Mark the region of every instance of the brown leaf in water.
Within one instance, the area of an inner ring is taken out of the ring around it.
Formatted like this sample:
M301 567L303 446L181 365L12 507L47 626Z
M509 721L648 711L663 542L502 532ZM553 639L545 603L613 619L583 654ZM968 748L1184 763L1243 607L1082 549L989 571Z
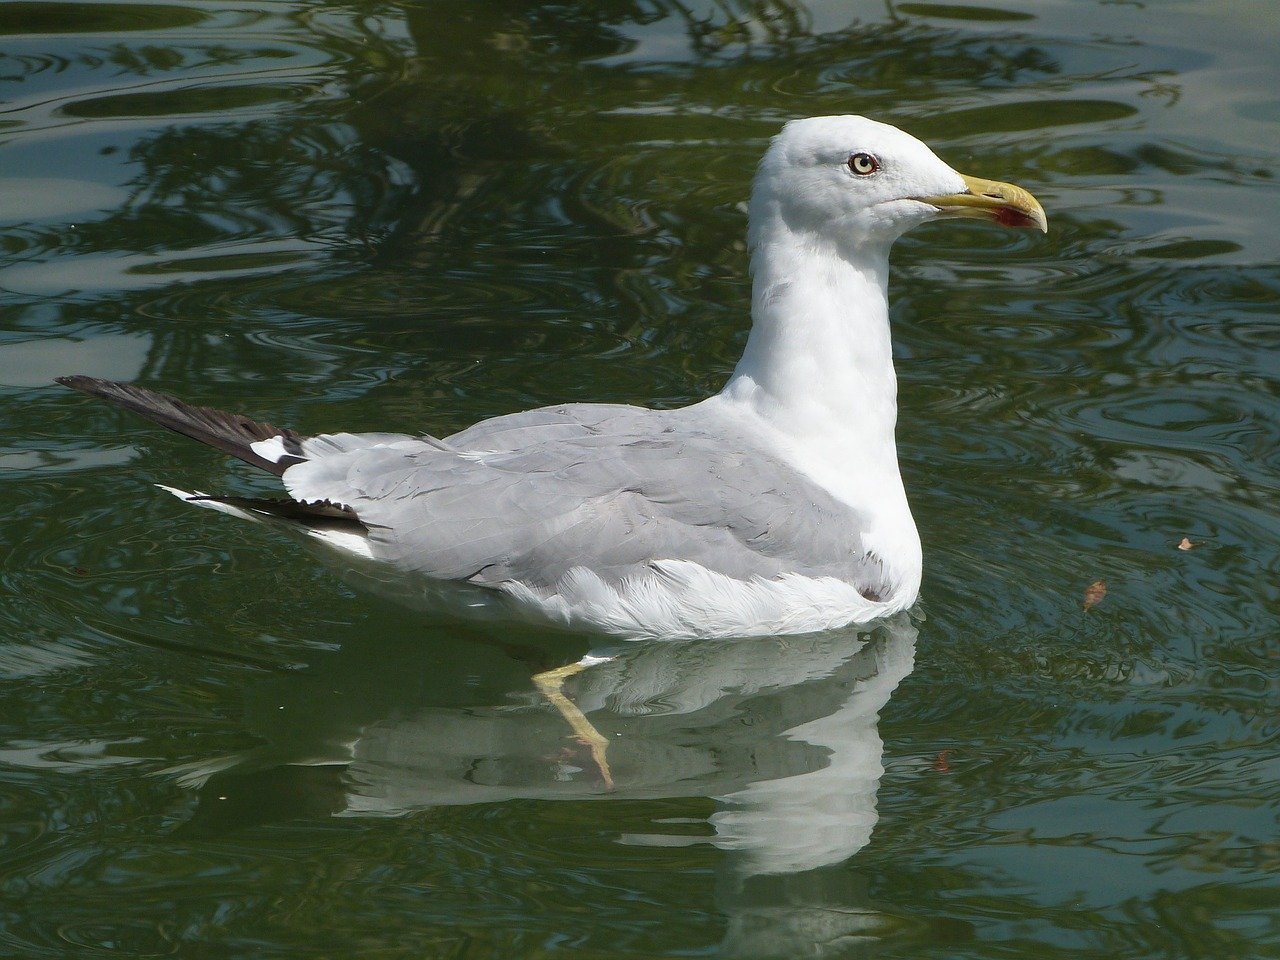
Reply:
M1184 551L1190 550L1197 545L1184 536L1181 541L1177 546L1177 549Z
M952 749L948 748L939 751L934 760L933 765L933 769L940 773L947 773L951 772L951 768L946 758Z
M1084 596L1083 608L1086 612L1096 605L1104 599L1107 593L1107 587L1105 581L1101 580L1097 580L1088 585L1085 591Z

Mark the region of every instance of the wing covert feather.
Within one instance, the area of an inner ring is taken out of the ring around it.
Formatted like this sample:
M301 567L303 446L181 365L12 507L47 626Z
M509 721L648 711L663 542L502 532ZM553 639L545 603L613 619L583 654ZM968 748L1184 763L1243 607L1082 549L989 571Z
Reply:
M686 559L735 579L774 578L786 573L837 577L872 595L879 591L879 563L864 550L859 516L816 484L725 423L701 421L688 410L656 411L624 406L578 405L535 410L487 421L444 440L401 438L365 447L351 441L322 458L291 468L285 479L293 494L348 504L367 525L380 555L398 565L435 577L493 585L514 580L538 590L549 590L574 567L585 567L614 583L659 560Z

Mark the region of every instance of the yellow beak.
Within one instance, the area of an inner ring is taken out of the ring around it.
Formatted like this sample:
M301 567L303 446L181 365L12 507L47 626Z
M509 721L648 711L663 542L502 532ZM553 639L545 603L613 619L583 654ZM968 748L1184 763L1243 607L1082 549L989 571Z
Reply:
M940 217L985 219L1009 227L1035 227L1047 234L1047 219L1041 204L1025 189L1012 184L961 175L967 190L956 194L913 198L938 208Z

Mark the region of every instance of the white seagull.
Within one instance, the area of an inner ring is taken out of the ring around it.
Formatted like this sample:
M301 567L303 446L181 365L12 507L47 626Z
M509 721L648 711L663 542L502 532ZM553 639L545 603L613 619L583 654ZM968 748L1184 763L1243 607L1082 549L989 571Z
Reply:
M910 227L936 218L965 217L1046 230L1041 205L1023 188L958 174L914 136L857 115L794 120L772 141L756 176L749 209L753 324L743 357L720 394L674 411L605 404L557 405L490 419L449 437L387 433L301 435L244 417L193 405L134 386L79 375L58 382L112 402L280 477L289 497L278 500L170 491L194 504L301 529L332 547L432 581L453 582L564 624L630 639L716 637L807 632L866 622L910 607L921 583L921 547L902 484L895 450L896 392L887 303L888 254L892 243Z

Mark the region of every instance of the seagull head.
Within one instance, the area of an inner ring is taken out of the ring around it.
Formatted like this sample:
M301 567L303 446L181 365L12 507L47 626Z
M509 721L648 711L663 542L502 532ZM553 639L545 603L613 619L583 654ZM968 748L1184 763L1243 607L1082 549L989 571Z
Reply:
M892 126L860 116L812 117L791 121L773 141L761 163L752 197L751 214L753 233L775 224L810 243L831 240L838 249L887 249L906 229L940 217L981 219L1008 227L1048 228L1043 208L1029 192L1015 185L961 174L942 161L920 140Z

